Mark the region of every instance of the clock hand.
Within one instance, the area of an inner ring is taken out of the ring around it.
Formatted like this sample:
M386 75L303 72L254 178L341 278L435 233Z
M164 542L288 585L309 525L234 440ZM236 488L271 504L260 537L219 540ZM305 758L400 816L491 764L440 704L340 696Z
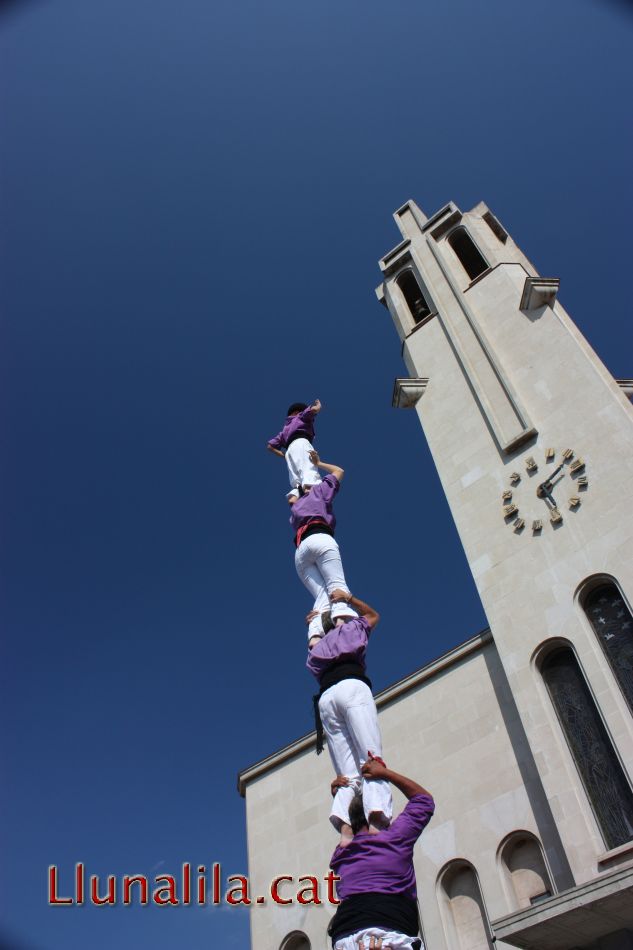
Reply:
M551 498L552 480L562 469L564 467L565 461L563 461L548 477L547 479L538 486L536 492L538 497L544 497L550 495Z
M547 480L549 482L563 469L565 462L564 460L549 476Z

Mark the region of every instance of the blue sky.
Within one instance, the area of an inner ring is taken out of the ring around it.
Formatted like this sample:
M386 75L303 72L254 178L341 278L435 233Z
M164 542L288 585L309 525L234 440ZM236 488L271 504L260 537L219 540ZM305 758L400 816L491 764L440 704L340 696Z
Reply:
M400 240L390 214L410 196L430 215L452 198L465 211L483 198L544 275L561 277L561 300L615 376L632 376L630 315L631 9L625 2L514 0L321 4L141 0L17 0L0 14L1 268L0 418L3 443L3 630L0 669L3 724L3 906L0 947L15 950L186 950L248 946L248 914L239 910L47 907L46 868L57 863L65 885L75 862L83 859L89 873L161 873L189 862L221 863L226 872L247 872L243 803L235 788L237 771L309 730L312 685L304 667L303 617L310 603L294 572L285 501L285 466L263 448L279 428L289 401L323 399L317 439L323 457L347 469L337 511L346 573L354 591L377 606L383 618L369 657L378 690L480 630L486 621L416 416L390 409L392 378L403 373L396 332L372 293L380 278L376 260Z

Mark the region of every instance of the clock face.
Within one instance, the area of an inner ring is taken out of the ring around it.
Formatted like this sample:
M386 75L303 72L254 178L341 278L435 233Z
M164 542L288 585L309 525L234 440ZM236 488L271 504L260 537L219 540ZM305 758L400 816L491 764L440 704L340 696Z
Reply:
M582 495L588 488L589 483L584 460L570 448L563 449L547 448L542 458L527 456L516 462L516 469L505 479L502 497L502 515L506 524L510 525L516 534L526 533L537 537L547 528L555 529L563 525L565 513L579 510L582 504Z

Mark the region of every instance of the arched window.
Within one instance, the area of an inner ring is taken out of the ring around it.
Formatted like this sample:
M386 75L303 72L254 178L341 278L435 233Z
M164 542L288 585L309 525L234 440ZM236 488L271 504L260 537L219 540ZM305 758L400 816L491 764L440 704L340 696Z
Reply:
M311 950L311 943L305 933L298 931L293 931L284 938L280 946L279 950Z
M528 907L547 899L554 893L553 888L545 862L540 843L533 835L525 831L512 833L501 849L500 856L503 869L510 886L515 905L518 909Z
M409 309L416 324L426 317L430 315L432 311L412 270L408 269L398 276L396 282L402 292Z
M547 656L541 668L543 677L597 821L608 848L614 848L633 839L633 794L576 659L571 649L564 647L554 651Z
M489 265L484 258L468 233L464 228L458 228L451 233L448 239L448 242L454 251L471 280L473 280L488 269Z
M465 861L455 861L450 863L441 876L441 888L443 907L449 945L452 950L492 950L493 946L488 918L477 875L473 867Z
M605 582L592 590L583 599L583 607L630 708L633 713L633 617L618 588L613 582Z

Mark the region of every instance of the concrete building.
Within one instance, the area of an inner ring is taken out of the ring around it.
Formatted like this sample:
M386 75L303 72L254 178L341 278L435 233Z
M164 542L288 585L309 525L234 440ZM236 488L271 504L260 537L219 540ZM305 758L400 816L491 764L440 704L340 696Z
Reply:
M558 280L540 276L484 203L463 214L452 202L428 219L411 200L394 214L403 240L380 261L383 281L376 294L394 319L409 377L395 380L394 405L417 411L488 617L489 628L377 696L383 740L393 769L418 776L422 754L438 806L434 820L417 845L416 868L426 950L484 950L493 946L552 950L633 948L633 406L633 380L615 381L557 301ZM313 733L240 773L239 790L246 797L250 872L254 893L263 894L280 869L298 877L306 867L326 870L333 840L323 829L323 789L330 775L330 762L313 754ZM259 906L252 914L252 950L325 950L329 905ZM282 779L286 790L283 816L278 802Z

